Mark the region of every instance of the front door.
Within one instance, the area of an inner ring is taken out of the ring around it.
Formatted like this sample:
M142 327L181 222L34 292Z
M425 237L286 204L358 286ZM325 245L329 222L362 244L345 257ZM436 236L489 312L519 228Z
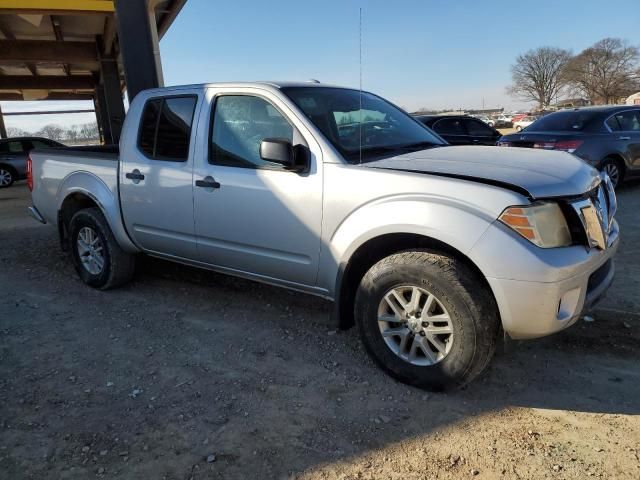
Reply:
M121 204L125 225L129 234L137 245L146 251L193 260L197 259L193 212L193 144L192 125L198 99L197 95L182 95L173 97L150 98L144 105L140 121L138 138L129 138L123 143L129 146L121 152L120 185ZM128 115L140 115L138 111Z
M282 100L268 92L250 93L240 91L236 93L220 93L213 97L211 103L213 111L209 116L208 139L194 170L196 185L194 192L195 218L199 255L203 262L237 272L243 272L269 279L313 287L316 279L320 246L322 201L322 167L320 150L313 138ZM286 170L282 166L260 159L260 142L267 137L285 139L306 152L310 168L301 173Z

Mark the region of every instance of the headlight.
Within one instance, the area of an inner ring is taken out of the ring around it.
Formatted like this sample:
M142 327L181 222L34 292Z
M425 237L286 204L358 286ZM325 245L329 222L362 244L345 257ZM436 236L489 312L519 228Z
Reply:
M567 246L572 243L571 235L564 215L558 204L554 202L541 202L526 206L515 206L507 208L500 216L499 220L536 245L543 248L550 248Z

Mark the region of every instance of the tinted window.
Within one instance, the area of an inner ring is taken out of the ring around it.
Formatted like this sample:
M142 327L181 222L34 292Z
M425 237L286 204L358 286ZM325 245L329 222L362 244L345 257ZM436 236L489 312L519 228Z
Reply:
M438 146L444 144L419 122L390 103L370 93L347 89L322 87L292 87L282 89L332 144L348 161L357 162L363 160L378 158L382 155L392 155L414 149L424 149L430 146Z
M25 142L25 146L28 151L35 148L46 148L57 147L62 146L55 141L37 139L33 139Z
M609 129L613 131L617 131L620 130L620 126L617 119L615 115L611 117L610 117L606 120L606 124L609 128Z
M196 101L196 97L181 97L179 98L167 98L163 103L159 120L156 139L155 158L162 159L180 160L184 161L188 158L191 128Z
M186 97L173 97L162 99L155 99L148 102L145 106L141 120L138 144L139 148L149 157L160 160L186 161L188 157L191 128L197 97L193 96Z
M449 135L466 135L467 133L462 123L461 119L446 118L438 121L434 123L433 127L436 132L440 134Z
M0 153L6 154L10 154L23 153L24 151L23 146L21 141L9 141L0 143Z
M154 157L155 134L160 110L162 103L162 99L157 99L146 102L139 129L139 136L138 145L141 151L150 157Z
M607 125L609 125L612 130L629 131L640 131L640 112L635 110L627 111L620 112L616 114L607 121ZM619 127L616 129L611 126L611 122L615 119Z
M266 166L273 167L278 166L260 158L260 143L267 138L274 138L285 139L293 144L293 128L281 113L272 105L262 98L251 96L240 96L226 95L217 98L214 109L212 131L211 129L210 163L222 165L250 168L257 168Z
M495 135L494 130L487 125L479 121L475 120L467 120L465 121L469 135L476 136L486 136L491 137Z
M527 128L527 132L536 131L578 131L583 130L586 126L597 114L591 111L567 111L565 112L558 112L547 115L534 122L532 125ZM526 117L524 121L529 120Z

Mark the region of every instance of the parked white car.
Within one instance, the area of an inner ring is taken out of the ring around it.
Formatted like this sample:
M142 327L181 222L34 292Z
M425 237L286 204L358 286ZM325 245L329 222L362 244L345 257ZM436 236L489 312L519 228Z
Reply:
M515 122L514 121L513 127L514 125L515 130L519 132L533 123L537 120L537 118L532 116L527 116Z

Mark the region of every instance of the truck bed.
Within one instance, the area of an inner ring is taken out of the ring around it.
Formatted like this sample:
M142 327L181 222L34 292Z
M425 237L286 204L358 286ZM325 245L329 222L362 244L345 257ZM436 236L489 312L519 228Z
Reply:
M55 224L60 203L67 195L70 188L94 195L98 192L111 197L111 204L117 205L118 191L118 167L119 149L117 145L111 145L103 146L90 146L68 147L38 149L32 150L30 154L32 161L32 174L34 186L32 194L33 202L46 221ZM100 189L95 188L96 183L102 185Z

